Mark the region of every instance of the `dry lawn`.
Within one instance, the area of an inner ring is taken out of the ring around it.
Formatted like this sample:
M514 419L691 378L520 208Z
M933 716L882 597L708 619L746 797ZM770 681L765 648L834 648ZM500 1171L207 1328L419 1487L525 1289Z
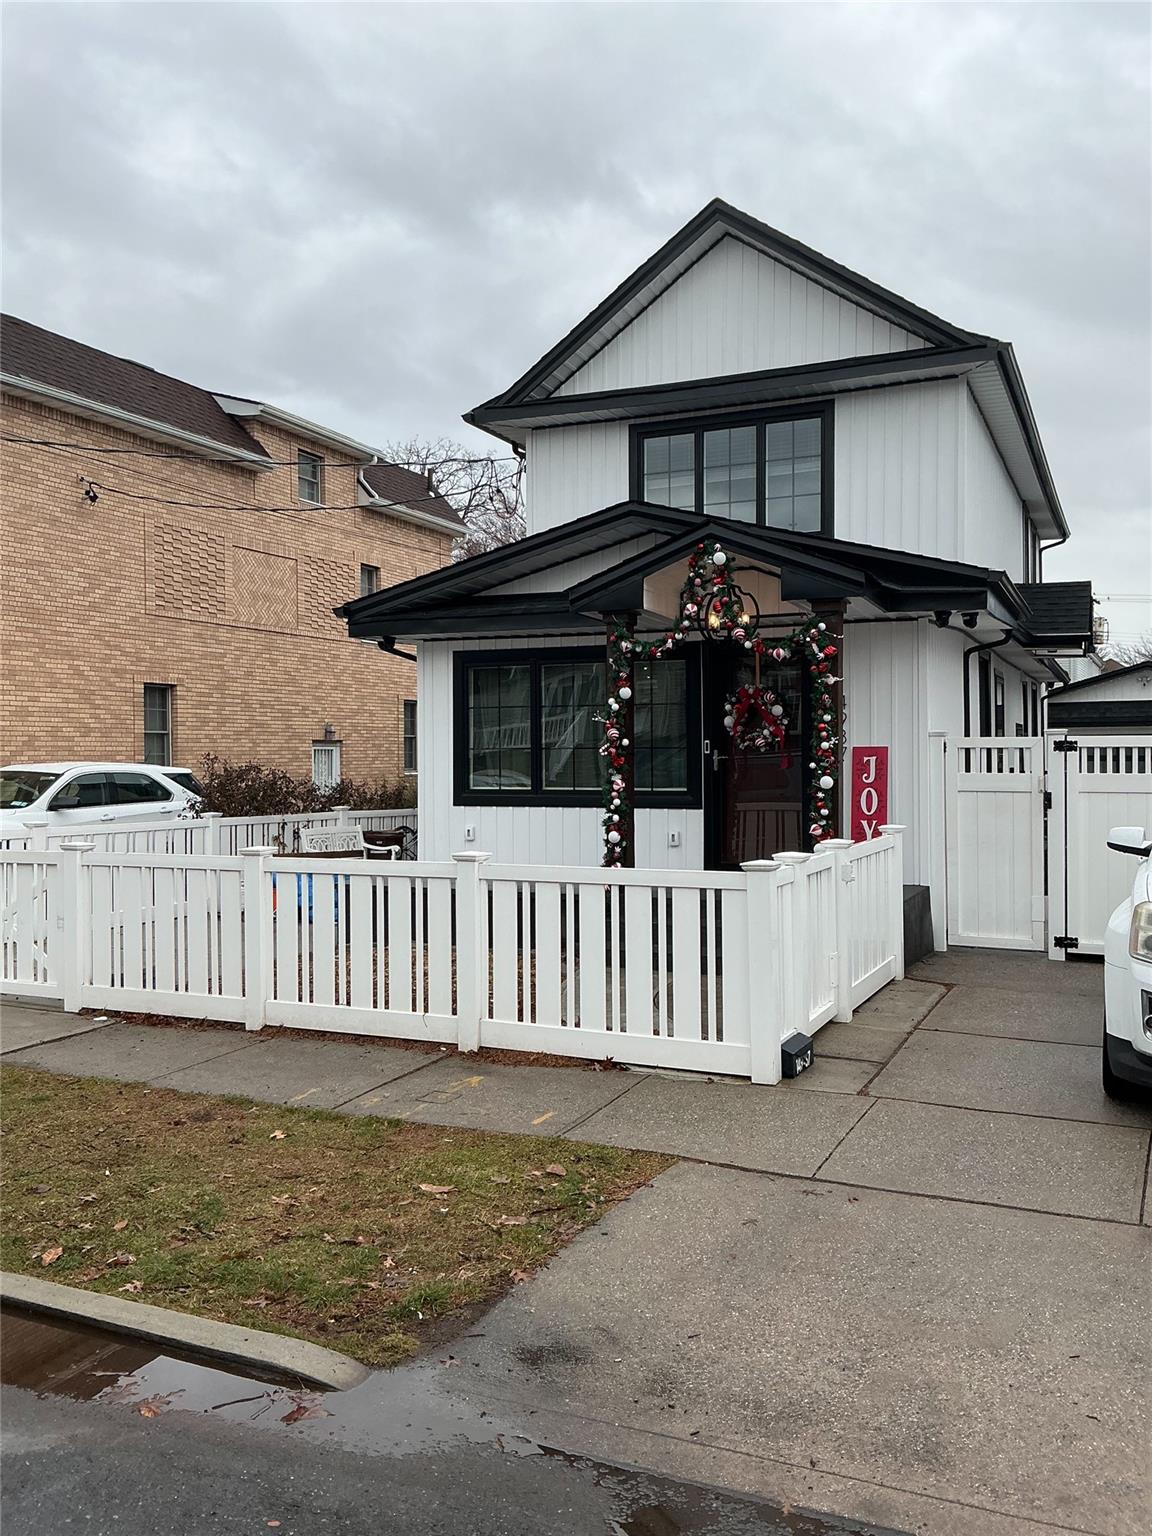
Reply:
M550 1139L497 1135L306 1110L7 1067L0 1073L4 1118L2 1267L227 1321L307 1338L380 1366L397 1363L464 1324L511 1285L523 1280L607 1209L671 1164L667 1157Z

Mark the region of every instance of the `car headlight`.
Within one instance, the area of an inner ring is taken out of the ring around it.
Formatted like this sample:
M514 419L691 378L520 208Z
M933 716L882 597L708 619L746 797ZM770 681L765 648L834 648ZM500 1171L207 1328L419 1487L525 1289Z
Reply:
M1134 958L1152 962L1152 902L1140 902L1133 907L1129 938L1129 953Z

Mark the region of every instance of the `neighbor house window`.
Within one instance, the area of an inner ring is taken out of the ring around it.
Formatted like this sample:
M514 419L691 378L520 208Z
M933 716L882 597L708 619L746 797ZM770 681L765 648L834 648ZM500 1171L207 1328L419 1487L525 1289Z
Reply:
M323 458L319 455L300 449L298 453L298 500L314 504L321 504L323 488Z
M417 770L417 702L413 700L403 700L403 771L407 774L415 774Z
M340 782L342 777L341 758L341 743L330 741L313 742L312 749L312 779L316 787L323 789L334 789Z
M360 564L360 593L361 597L375 594L380 588L380 582L381 572L379 567L367 564Z
M169 685L153 684L143 684L143 759L146 763L163 766L172 762L172 705L173 687Z
M603 652L598 649L498 660L482 654L457 657L456 712L456 794L459 803L569 804L598 805L601 799L605 768L600 753L607 682ZM660 660L636 673L635 740L636 786L642 801L668 797L666 803L691 803L698 794L698 765L688 745L697 736L698 706L692 691L697 685L696 657L677 656Z
M633 494L645 501L796 532L831 532L830 456L831 407L788 411L684 427L635 430Z

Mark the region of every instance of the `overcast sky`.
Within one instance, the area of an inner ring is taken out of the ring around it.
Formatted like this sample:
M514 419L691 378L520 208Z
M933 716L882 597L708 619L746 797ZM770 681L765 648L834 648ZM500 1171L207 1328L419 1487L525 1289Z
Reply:
M4 308L28 319L212 388L267 399L371 442L445 433L479 444L459 415L510 382L713 195L717 194L958 325L1014 341L1074 536L1045 566L1050 579L1090 576L1101 594L1152 594L1150 267L1149 7L1139 4L605 4L9 3L4 12ZM1152 599L1105 603L1117 637L1152 628Z

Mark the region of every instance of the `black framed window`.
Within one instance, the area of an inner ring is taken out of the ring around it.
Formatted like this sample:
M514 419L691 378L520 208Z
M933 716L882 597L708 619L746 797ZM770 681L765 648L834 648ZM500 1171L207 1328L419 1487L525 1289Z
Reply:
M645 501L800 532L832 534L832 405L826 403L748 416L716 418L632 429L632 495Z
M1006 716L1005 701L1005 680L1003 674L997 671L994 675L993 734L999 738L1005 735Z
M297 458L298 480L297 496L300 501L316 504L321 504L323 495L323 469L324 461L321 455L299 449Z
M530 657L521 652L460 654L455 661L455 802L530 805L600 805L605 768L599 755L608 673L602 649L549 650ZM634 741L637 803L691 806L700 803L698 661L692 654L661 658L637 672Z
M416 774L418 765L417 746L417 700L403 700L403 770L405 774Z

